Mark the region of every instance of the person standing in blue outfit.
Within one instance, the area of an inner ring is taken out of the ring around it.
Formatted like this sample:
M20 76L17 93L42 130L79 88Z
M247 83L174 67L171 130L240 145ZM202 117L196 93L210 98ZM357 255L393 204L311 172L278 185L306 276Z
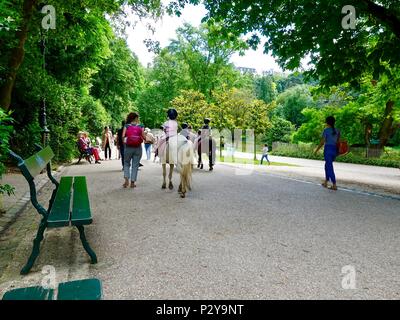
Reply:
M331 181L332 185L331 190L337 190L336 179L334 171L333 163L336 158L337 154L337 144L340 138L340 132L335 126L335 119L332 115L326 118L326 123L327 127L323 130L321 141L315 152L316 153L324 146L325 171L325 180L322 184L323 187L328 188L328 182Z

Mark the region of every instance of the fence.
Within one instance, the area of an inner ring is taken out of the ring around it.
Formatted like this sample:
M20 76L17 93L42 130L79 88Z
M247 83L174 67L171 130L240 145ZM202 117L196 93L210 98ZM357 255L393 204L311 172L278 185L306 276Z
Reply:
M272 145L272 151L292 153L312 153L315 149L317 145L303 143L297 144L286 143L280 142L274 142ZM367 158L379 158L383 155L384 151L376 145L372 145L369 147L350 147L349 152L356 156Z

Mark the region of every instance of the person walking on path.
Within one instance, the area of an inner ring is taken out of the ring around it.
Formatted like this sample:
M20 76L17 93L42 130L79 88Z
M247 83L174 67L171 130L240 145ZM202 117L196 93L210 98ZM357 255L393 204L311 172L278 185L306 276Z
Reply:
M332 115L326 118L326 127L323 131L321 141L319 145L315 151L315 155L324 145L325 174L325 180L322 184L323 187L328 188L328 182L331 181L332 185L331 190L337 190L336 179L334 171L333 163L337 156L337 144L340 139L340 131L335 128L335 119Z
M123 130L125 126L126 122L124 121L126 120L122 121L122 126L117 132L117 147L120 153L120 156L122 165L122 169L123 171L124 163L124 159L125 145L123 142Z
M142 157L142 144L146 137L143 128L139 124L139 114L135 112L128 114L125 126L122 133L123 141L125 145L124 164L124 175L125 181L122 187L127 188L129 185L129 179L130 181L130 187L135 189L140 161Z
M103 135L102 138L102 149L104 150L105 158L106 161L108 157L111 161L111 146L113 142L113 137L111 131L110 131L108 126L107 125L104 129Z
M261 165L263 164L263 160L266 159L269 165L271 164L268 157L268 153L269 151L268 146L269 145L265 144L262 150L263 154L262 155L261 161Z
M148 160L152 159L151 158L151 148L154 143L155 143L155 139L154 136L149 128L146 128L145 131L146 136L145 143L145 148L147 159Z

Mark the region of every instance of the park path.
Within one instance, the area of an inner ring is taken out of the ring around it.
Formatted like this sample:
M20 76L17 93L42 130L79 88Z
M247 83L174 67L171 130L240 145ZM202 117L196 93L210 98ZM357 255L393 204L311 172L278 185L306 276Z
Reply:
M384 194L389 194L400 195L400 172L399 168L392 168L346 163L334 162L335 173L339 184L347 187ZM296 178L305 179L315 182L321 182L324 177L324 161L295 158L274 156L269 156L270 161L290 164L295 166L276 166L256 168L258 170L277 173ZM254 155L250 153L235 152L235 157L247 159L253 159ZM257 159L261 159L261 155L257 155Z
M63 175L87 175L94 224L87 228L87 237L99 257L98 265L90 265L74 229L66 228L47 232L40 258L29 276L21 277L18 272L29 252L38 221L34 211L29 207L0 240L1 258L11 260L0 276L0 294L12 286L40 284L42 267L49 264L55 266L58 282L89 277L99 277L103 282L105 299L330 299L400 299L400 242L398 230L400 226L399 201L351 192L326 190L314 184L291 180L256 171L248 171L227 165L217 165L214 172L195 170L193 190L186 199L180 199L176 191L161 190L161 169L159 165L143 160L137 189L122 189L122 174L120 161L114 160L97 165L84 163L67 167ZM343 290L342 283L344 266L353 266L356 271L356 290ZM44 199L50 194L50 188L45 188L40 196Z

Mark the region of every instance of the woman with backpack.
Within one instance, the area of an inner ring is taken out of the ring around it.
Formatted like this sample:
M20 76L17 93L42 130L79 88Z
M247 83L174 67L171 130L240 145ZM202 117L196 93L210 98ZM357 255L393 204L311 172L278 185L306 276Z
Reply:
M340 131L335 128L335 119L332 115L326 118L326 127L323 131L321 141L315 152L316 153L324 146L325 171L325 180L322 184L323 187L328 188L328 182L331 181L332 185L331 190L337 190L336 179L333 166L333 163L336 158L338 154L337 146L340 139Z
M122 134L123 142L125 146L124 155L124 175L125 181L122 187L127 188L129 185L129 179L130 181L130 187L135 189L140 161L142 157L142 143L146 137L143 128L139 124L139 113L133 112L128 115Z

